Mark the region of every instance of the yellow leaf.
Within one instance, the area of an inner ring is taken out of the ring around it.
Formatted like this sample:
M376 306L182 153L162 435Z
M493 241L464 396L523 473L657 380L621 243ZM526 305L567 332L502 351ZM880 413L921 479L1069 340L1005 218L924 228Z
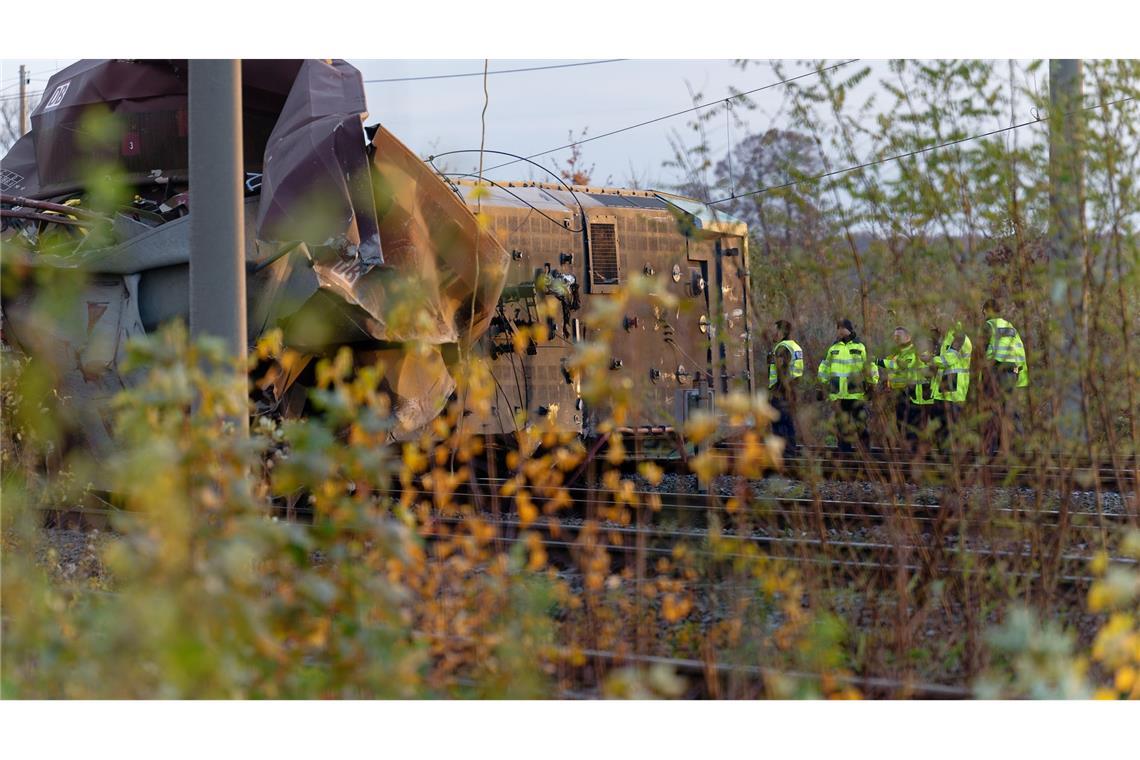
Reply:
M644 461L639 465L638 470L642 477L651 485L656 487L662 482L664 471L660 466L650 461Z
M722 457L709 450L707 450L689 460L689 466L691 471L696 474L703 485L708 485L715 477L723 472L724 461Z
M717 428L716 419L709 413L702 411L697 411L685 422L684 431L687 440L692 443L698 444L703 442L715 433Z
M520 491L516 498L518 505L518 512L522 526L526 527L533 523L538 517L538 510L531 501L526 491Z
M1116 671L1115 678L1115 686L1118 692L1127 693L1131 691L1136 681L1136 669L1131 666L1125 666Z
M1102 550L1095 553L1090 563L1090 568L1093 573L1097 575L1103 575L1108 566L1108 562L1109 560L1107 552Z

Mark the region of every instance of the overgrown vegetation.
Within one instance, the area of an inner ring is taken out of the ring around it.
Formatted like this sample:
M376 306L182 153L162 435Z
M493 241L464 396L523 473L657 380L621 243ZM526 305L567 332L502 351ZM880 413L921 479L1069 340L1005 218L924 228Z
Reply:
M1137 244L1137 107L1137 62L1087 62L1090 107L1078 113L1085 138L1086 233L1075 241L1051 233L1048 104L1040 65L906 61L877 83L863 64L804 63L819 75L787 84L787 128L744 137L718 165L698 121L696 148L677 143L687 191L749 221L754 325L790 318L809 359L808 384L837 319L850 317L879 357L897 323L924 339L928 327L962 323L982 354L981 304L999 296L1025 338L1032 375L1000 472L1035 476L1032 490L997 479L986 458L919 467L933 440L912 459L898 438L884 394L873 398L873 440L892 452L896 467L866 469L865 486L827 482L809 460L797 480L758 479L782 463L782 442L769 435L774 412L761 393L722 396L715 414L693 416L684 427L698 499L696 532L656 463L633 461L637 442L619 431L638 398L607 381L608 339L629 299L660 298L651 278L637 278L585 317L596 339L577 346L574 365L587 403L612 409L608 440L591 464L583 443L534 419L525 425L494 482L489 442L464 428L465 411L490 403L494 386L488 367L473 354L443 415L414 441L391 444L392 415L379 366L355 366L347 349L319 362L309 415L299 421L257 417L247 439L231 423L248 409L232 378L245 373L209 342L192 344L177 325L131 347L135 383L113 401L116 454L98 463L69 445L61 392L38 363L3 356L3 692L5 697L198 698L552 697L581 694L621 697L793 697L910 696L935 683L984 697L1140 697L1140 536L1135 492L1112 493L1098 478L1136 483L1140 248ZM43 531L45 512L109 495L113 532L96 543L91 564L61 572ZM947 452L983 451L989 424L1001 416L991 393L973 392ZM802 441L825 442L827 407L807 402L798 412ZM582 469L605 496L582 509L565 484ZM45 309L67 309L67 279L42 289ZM252 366L282 353L279 333L259 342ZM1035 118L1033 125L967 142L954 141ZM32 275L5 258L5 284ZM772 69L782 79L801 72L781 63ZM565 171L585 170L578 152ZM732 447L711 445L731 431ZM974 388L986 388L978 363Z

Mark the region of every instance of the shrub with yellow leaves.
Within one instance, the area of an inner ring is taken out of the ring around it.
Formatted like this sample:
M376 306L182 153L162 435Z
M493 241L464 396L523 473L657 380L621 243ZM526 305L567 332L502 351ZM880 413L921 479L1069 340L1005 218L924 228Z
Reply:
M628 474L634 437L621 429L633 403L628 387L607 382L605 329L598 344L580 344L573 363L589 401L608 415L598 423L607 436L592 463L581 439L547 421L522 420L513 449L504 455L468 425L469 413L485 414L496 390L486 364L473 357L456 379L455 394L439 416L412 436L400 428L383 385L384 364L357 361L348 347L314 362L309 416L281 421L258 415L246 439L233 422L245 414L237 388L242 369L299 361L272 331L241 367L223 357L216 343L190 344L184 330L174 328L132 345L132 361L143 379L115 401L117 453L103 468L123 506L100 557L107 572L97 588L52 577L35 565L36 510L60 495L34 479L5 484L4 631L3 693L23 697L304 697L549 696L586 686L608 696L678 697L687 690L668 667L632 669L630 657L673 657L843 672L798 643L814 631L797 577L752 544L726 538L715 524L710 538L671 535L661 493L646 490ZM706 484L729 468L712 444L726 421L745 431L733 474L759 473L779 465L779 448L766 434L772 416L762 397L733 394L713 412L691 416L684 433L703 449L688 461ZM727 685L720 696L784 696L756 677ZM652 489L664 485L665 468L644 459L635 468ZM575 476L589 481L592 496L584 506L566 486ZM659 298L641 281L614 299ZM737 500L732 519L747 519L749 502ZM538 324L525 340L546 341L545 326ZM504 468L500 483L485 477L492 465ZM831 690L814 688L794 695L820 697ZM594 324L607 324L603 305ZM78 458L67 471L85 472ZM296 521L279 520L283 507Z

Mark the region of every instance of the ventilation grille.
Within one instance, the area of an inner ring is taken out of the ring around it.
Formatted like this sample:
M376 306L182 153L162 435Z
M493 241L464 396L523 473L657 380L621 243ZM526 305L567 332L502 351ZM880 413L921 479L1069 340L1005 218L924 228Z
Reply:
M592 283L599 285L619 284L619 272L616 241L615 225L611 223L591 223L590 228L591 266Z

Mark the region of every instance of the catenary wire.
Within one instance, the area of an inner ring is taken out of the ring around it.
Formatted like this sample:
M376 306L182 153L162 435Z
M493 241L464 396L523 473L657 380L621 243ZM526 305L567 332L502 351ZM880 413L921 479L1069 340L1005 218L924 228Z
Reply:
M451 177L468 178L487 183L507 193L532 210L536 212L556 226L560 229L575 233L580 233L584 230L581 228L570 228L547 214L502 184L486 178L480 178L477 174L466 172L441 172L433 163L432 165L442 177Z
M804 78L813 76L845 66L855 62L860 59L850 59L837 64L808 72L746 91L735 94L726 99L720 99L688 108L597 135L585 138L554 148L536 153L487 168L488 172L514 164L521 160L528 160L604 138L679 116L722 104L727 100L731 100L780 86Z
M562 64L495 70L484 72L489 75L518 73L578 67L612 63L625 61L629 59L605 59ZM365 84L390 83L412 81L424 81L479 76L484 76L482 71L460 73L374 79L363 80Z
M18 92L5 95L0 95L0 101L18 100L20 98L20 94ZM39 90L35 91L27 92L25 96L29 99L29 101L36 97L44 94L45 90Z
M479 152L513 157L515 160L509 163L515 163L519 161L524 161L549 174L571 194L579 208L584 225L586 219L586 215L575 190L569 185L556 173L536 162L532 161L530 157L524 157L504 151L494 150L478 150L464 149L462 150L454 150L428 156L426 161L434 167L434 159L450 155L465 153ZM480 172L484 173L492 169L485 169ZM575 232L583 232L582 228Z
M787 188L888 162L912 157L943 148L1013 131L1014 130L1048 121L1048 117L1038 116L1030 120L978 134L952 140L903 153L872 160L855 165L818 174L778 185L771 186L710 201L709 206ZM1097 104L1080 109L1078 112L1098 109L1135 100L1137 96L1130 96L1113 101Z
M604 59L573 63L488 71L487 75L518 73L597 65L626 61L630 59ZM483 71L448 74L362 80L364 84L394 83L398 82L434 80L465 77L482 76ZM39 78L44 74L50 75L62 70L62 67L51 71L31 72L27 74L28 78ZM19 85L18 74L15 74L16 81L0 89L0 92ZM19 98L18 93L10 96L0 96L0 99ZM28 96L42 94L44 90L40 90L34 93L29 92Z

